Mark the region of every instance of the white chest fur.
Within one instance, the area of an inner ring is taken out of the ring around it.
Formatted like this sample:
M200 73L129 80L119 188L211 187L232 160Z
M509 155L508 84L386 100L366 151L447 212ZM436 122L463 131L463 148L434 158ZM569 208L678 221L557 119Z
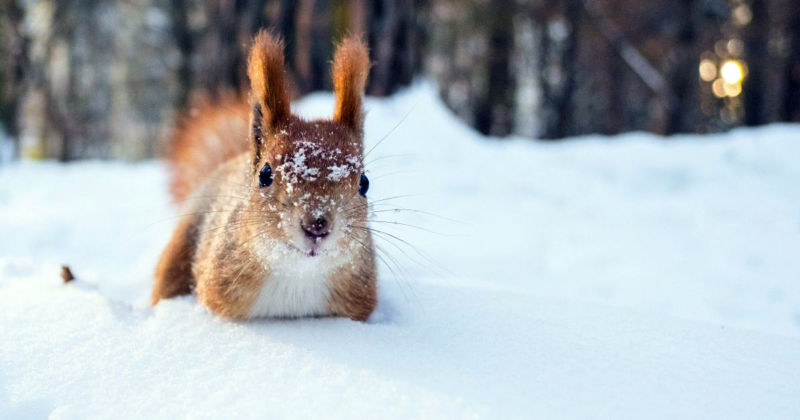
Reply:
M333 268L333 263L324 257L310 257L291 251L281 252L278 256L273 252L269 261L269 273L264 281L258 296L250 310L250 317L299 317L329 314L328 300L330 293L328 283L328 278Z

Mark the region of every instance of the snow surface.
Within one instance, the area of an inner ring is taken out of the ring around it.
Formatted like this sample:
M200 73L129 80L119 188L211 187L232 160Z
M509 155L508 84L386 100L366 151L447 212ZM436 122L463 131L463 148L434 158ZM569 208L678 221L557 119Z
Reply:
M371 227L387 232L376 240L388 265L380 268L380 308L366 325L343 319L264 320L234 323L213 317L190 296L163 302L153 309L147 303L155 262L177 219L167 199L164 166L160 163L93 162L67 165L21 162L0 168L0 418L340 417L641 418L800 418L800 126L774 126L710 136L684 136L664 140L640 132L609 139L593 136L552 144L516 139L483 139L456 121L435 98L435 88L423 83L391 99L367 101L367 172L376 213ZM330 95L318 93L298 103L295 110L309 116L325 116L333 109ZM58 276L61 262L69 263L80 280L63 286Z

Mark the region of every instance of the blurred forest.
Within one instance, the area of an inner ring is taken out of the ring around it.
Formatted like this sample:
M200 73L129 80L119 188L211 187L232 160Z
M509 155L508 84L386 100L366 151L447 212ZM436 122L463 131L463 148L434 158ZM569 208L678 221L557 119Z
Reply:
M719 131L740 125L757 125L777 121L800 121L800 1L794 0L402 0L391 1L339 0L0 0L0 122L23 157L68 159L117 157L136 159L157 156L182 110L191 104L245 90L244 53L251 37L260 27L271 27L285 37L290 81L296 96L330 87L329 65L335 40L348 32L362 33L368 39L374 64L368 87L369 95L389 95L421 76L434 80L442 99L463 121L484 133L500 137L513 134L548 140L589 133L613 134L635 129L664 134Z

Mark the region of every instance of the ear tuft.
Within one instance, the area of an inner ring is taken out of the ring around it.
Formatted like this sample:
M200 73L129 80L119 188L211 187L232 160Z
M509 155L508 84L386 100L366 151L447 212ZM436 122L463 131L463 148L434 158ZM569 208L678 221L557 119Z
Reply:
M252 44L248 63L248 74L251 84L251 94L255 104L260 106L266 128L273 128L290 117L290 102L284 74L284 45L281 39L262 29L255 37Z
M361 129L363 124L362 117L363 113L361 104L370 64L367 47L359 36L349 35L340 43L336 49L333 62L333 79L335 96L336 100L334 114L334 119L354 129Z

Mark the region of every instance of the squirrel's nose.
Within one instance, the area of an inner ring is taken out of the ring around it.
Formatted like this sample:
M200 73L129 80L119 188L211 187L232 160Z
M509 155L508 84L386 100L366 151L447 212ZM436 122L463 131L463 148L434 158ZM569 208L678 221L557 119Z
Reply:
M319 238L326 237L329 233L328 222L324 217L319 217L309 223L304 223L301 225L304 232L307 236L314 239Z

